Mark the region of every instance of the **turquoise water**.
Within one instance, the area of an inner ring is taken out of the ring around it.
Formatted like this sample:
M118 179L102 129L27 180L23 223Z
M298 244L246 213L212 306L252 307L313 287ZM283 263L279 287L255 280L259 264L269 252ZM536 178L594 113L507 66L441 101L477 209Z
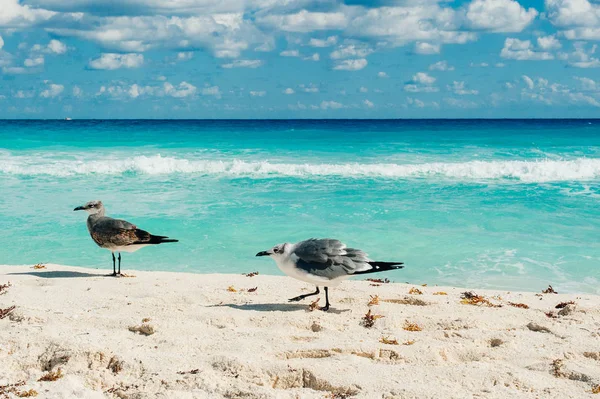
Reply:
M600 120L521 121L428 121L0 121L0 264L28 264L46 262L111 269L110 252L97 248L87 233L84 214L71 209L93 199L103 200L109 216L124 218L149 231L181 239L179 243L162 245L123 255L123 269L234 273L254 271L279 275L273 262L253 255L283 241L293 242L311 237L333 237L367 251L375 260L405 261L406 269L384 275L396 281L489 288L539 290L550 284L559 290L600 293Z

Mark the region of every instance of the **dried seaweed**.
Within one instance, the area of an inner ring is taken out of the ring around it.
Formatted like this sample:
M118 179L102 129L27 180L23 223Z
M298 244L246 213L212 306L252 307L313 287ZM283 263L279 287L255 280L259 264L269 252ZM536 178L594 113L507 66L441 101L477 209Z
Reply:
M430 304L418 298L412 297L403 297L405 298L397 299L384 299L381 301L385 302L397 304L409 305L420 306L426 306Z
M383 337L378 341L384 344L393 345L399 345L398 341L395 339L387 337Z
M490 340L490 346L493 347L497 347L501 346L504 342L504 341L498 338L494 338Z
M9 315L16 307L15 305L14 305L10 307L5 309L0 309L0 319L3 319Z
M154 334L155 330L153 326L149 324L145 323L142 324L138 326L132 326L128 327L129 331L139 333L139 334L148 336Z
M556 314L554 312L550 311L549 312L545 312L545 315L549 318L555 318L553 319L557 318Z
M437 291L439 292L434 292L433 295L448 295L447 293L442 291Z
M313 311L317 309L318 309L318 303L320 300L320 298L317 298L317 299L309 304L308 309L309 311Z
M378 295L371 295L370 297L370 301L368 302L368 306L379 305L380 303L380 299Z
M227 291L232 292L237 292L237 289L234 288L234 286L229 286L227 289Z
M571 301L567 302L561 302L555 306L555 309L560 309L564 308L568 305L574 305L575 303L574 301Z
M385 316L373 314L372 313L370 308L367 313L363 316L362 321L362 325L367 328L370 328L374 326L376 320Z
M258 288L259 287L253 287L255 288L251 288L247 289L247 292L252 293L252 292L256 292Z
M17 392L15 394L16 396L22 398L32 397L36 397L38 394L38 392L33 389L31 389L27 391L23 391Z
M388 278L382 279L377 279L369 278L365 280L368 281L375 283L384 284L390 283L390 280Z
M177 374L182 375L190 374L194 375L199 373L201 371L198 369L192 369L194 370L186 371L178 371Z
M260 274L258 273L260 272L256 271L254 272L246 273L242 274L247 277L253 277Z
M551 285L549 285L547 289L543 290L542 291L543 294L557 294L559 293L555 291Z
M596 385L592 388L591 393L594 394L600 394L600 384L598 385Z
M150 321L152 319L148 318L143 318L142 321L142 323L145 323Z
M523 303L517 303L509 302L509 305L515 307L525 309L529 309L529 306Z
M409 294L414 295L421 295L424 293L418 289L414 287L409 290Z
M129 274L122 273L118 276L125 278L134 278L137 276Z
M491 307L500 307L503 305L496 305L492 303L488 300L482 296L478 295L473 292L463 292L461 295L461 303L464 304L479 306L481 305Z
M564 371L563 373L562 368L564 365L562 359L554 359L551 365L552 369L552 373L555 377L559 378L564 376Z
M404 330L414 332L422 331L422 329L418 324L409 322L410 321L406 321L403 327Z
M19 381L19 382L12 384L0 385L0 399L8 399L10 398L9 394L15 394L18 392L17 388L21 386L25 385L25 381Z
M409 340L404 342L403 341L403 345L409 346L414 344L417 341L413 340Z
M6 284L0 285L0 295L6 293L6 292L10 286L11 288L11 283L9 282Z
M40 263L37 264L32 267L35 270L46 269L46 266L44 264Z
M38 378L38 382L47 381L45 382L50 382L55 381L63 377L64 375L61 368L59 368L55 371L51 371L44 375L39 379Z

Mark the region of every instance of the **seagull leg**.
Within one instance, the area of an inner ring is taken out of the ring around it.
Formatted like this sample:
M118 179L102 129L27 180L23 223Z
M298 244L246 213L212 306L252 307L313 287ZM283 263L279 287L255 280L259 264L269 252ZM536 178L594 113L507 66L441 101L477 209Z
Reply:
M318 285L315 292L308 294L301 295L290 299L288 301L292 302L296 302L304 299L307 297L315 295L318 295L320 292Z
M113 266L113 274L110 276L115 276L117 275L116 270L116 266L115 264L116 260L114 255L114 251L112 254Z
M326 302L325 306L320 308L320 310L324 311L328 311L330 306L328 295L328 287L324 287L325 291Z
M119 251L118 256L118 275L121 275L121 269L120 271L121 265L121 255Z

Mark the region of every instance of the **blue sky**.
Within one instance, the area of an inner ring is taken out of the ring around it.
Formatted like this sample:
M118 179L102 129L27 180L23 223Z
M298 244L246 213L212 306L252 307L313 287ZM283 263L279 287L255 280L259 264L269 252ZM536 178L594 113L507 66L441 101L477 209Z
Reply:
M492 0L452 1L418 0L341 1L277 0L0 0L0 118L275 118L599 117L600 105L600 4L584 0L556 0L536 1Z

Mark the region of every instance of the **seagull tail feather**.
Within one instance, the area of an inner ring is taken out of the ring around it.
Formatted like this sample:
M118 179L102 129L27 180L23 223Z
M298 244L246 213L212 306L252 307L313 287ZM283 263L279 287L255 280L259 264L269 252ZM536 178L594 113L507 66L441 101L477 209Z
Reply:
M361 274L366 274L400 269L404 268L403 263L401 262L392 262L374 261L370 261L367 263L373 267L371 269L358 272L355 272L356 275Z
M150 244L157 244L166 243L177 242L180 241L176 239L172 239L165 236L160 236L150 235L150 240L145 243Z

